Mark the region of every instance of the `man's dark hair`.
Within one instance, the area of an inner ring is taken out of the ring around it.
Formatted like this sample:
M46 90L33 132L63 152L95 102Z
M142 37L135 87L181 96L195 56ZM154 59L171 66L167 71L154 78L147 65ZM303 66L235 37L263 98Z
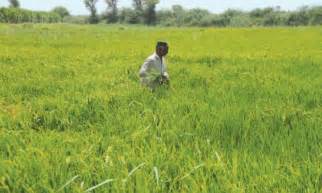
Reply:
M167 47L168 47L168 43L167 42L159 41L158 40L156 47L157 48L162 46Z

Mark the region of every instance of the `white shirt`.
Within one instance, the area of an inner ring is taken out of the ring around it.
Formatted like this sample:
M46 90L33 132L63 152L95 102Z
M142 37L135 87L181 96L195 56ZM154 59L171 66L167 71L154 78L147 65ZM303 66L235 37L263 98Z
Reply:
M167 72L167 68L164 57L162 57L162 59L155 53L154 53L146 59L141 68L139 73L141 80L142 83L149 84L156 80L157 78L161 76L161 75L167 77L169 80L169 75Z

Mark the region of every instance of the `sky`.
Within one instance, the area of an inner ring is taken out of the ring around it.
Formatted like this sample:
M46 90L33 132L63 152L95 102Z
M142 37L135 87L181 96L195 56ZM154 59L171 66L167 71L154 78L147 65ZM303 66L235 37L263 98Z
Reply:
M158 4L157 9L170 8L172 5L179 4L186 8L203 8L215 13L221 13L229 8L245 10L247 11L256 8L270 7L274 6L279 6L285 10L294 10L302 6L307 5L322 5L322 0L160 0L160 4ZM89 13L84 6L83 0L20 0L21 7L33 10L43 10L47 11L52 9L53 7L61 5L65 7L74 15L84 15ZM132 4L132 0L119 0L119 7L130 7ZM97 5L99 12L101 12L106 9L106 5L103 0L99 0L99 2ZM0 6L8 6L8 0L0 0Z

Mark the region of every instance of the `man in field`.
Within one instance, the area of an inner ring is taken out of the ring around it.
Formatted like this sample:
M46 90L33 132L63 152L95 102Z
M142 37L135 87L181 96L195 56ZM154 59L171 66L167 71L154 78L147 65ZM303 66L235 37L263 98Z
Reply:
M169 48L167 43L159 41L158 43L157 41L156 49L155 53L148 57L145 61L141 67L139 74L141 80L141 84L148 87L153 90L157 87L161 85L169 85L169 75L167 72L167 68L165 62L165 56L167 55Z

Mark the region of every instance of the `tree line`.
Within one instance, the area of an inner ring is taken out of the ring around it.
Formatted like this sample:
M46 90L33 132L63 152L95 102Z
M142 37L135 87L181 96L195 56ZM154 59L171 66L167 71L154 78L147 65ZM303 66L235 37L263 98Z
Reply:
M62 22L64 17L68 16L69 14L68 10L65 8L60 6L56 7L51 11L50 12L42 11L33 11L25 9L20 8L20 2L17 0L9 0L10 4L8 8L2 7L0 9L0 22L5 23L53 23Z
M98 15L96 7L98 0L84 0L85 6L89 10L90 14L88 19L89 23L97 23L101 21L105 21L108 23L121 23L138 24L142 24L153 25L157 24L157 17L156 6L159 2L159 0L133 0L132 5L133 3L133 8L123 8L119 10L118 6L119 0L104 0L107 6L106 10L102 15Z
M152 25L173 26L192 26L207 27L212 26L223 27L230 26L239 27L262 26L288 26L311 25L322 25L322 6L315 6L311 7L307 6L302 7L295 11L284 11L279 7L269 7L261 9L257 9L247 12L239 10L231 9L226 10L223 14L214 14L205 9L196 8L188 10L183 8L181 5L175 5L170 9L156 11L156 6L159 2L159 0L133 0L133 4L132 8L124 8L118 9L118 0L105 0L107 7L105 14L104 12L101 17L95 14L95 9L88 9L91 13L90 22L93 21L97 22L101 21L105 21L108 23L142 24ZM86 0L83 2L91 2L94 8L98 0Z
M171 10L162 10L157 13L157 23L164 26L192 26L207 27L211 26L224 27L228 26L237 27L267 26L295 26L318 25L322 25L322 6L318 6L310 7L308 6L302 7L295 11L284 11L279 7L270 7L259 9L260 8L247 12L233 9L229 9L224 12L220 14L213 14L206 10L202 9L193 9L187 10L179 5L174 5Z
M293 11L285 11L278 7L269 7L260 9L258 8L248 12L234 9L229 9L220 14L214 14L205 9L196 8L194 9L186 9L179 5L174 5L171 9L155 10L159 0L132 0L132 7L122 8L118 7L119 0L104 0L106 4L106 9L101 15L97 11L97 6L98 0L83 0L84 5L89 12L89 16L71 16L66 8L60 6L55 8L49 12L37 12L19 8L20 4L18 0L9 0L10 4L9 8L0 8L0 22L14 23L31 22L56 22L79 23L88 23L92 24L101 23L143 24L150 25L173 26L189 26L208 27L212 26L219 27L225 27L229 26L236 27L267 26L295 26L318 25L322 25L322 6L305 6Z

